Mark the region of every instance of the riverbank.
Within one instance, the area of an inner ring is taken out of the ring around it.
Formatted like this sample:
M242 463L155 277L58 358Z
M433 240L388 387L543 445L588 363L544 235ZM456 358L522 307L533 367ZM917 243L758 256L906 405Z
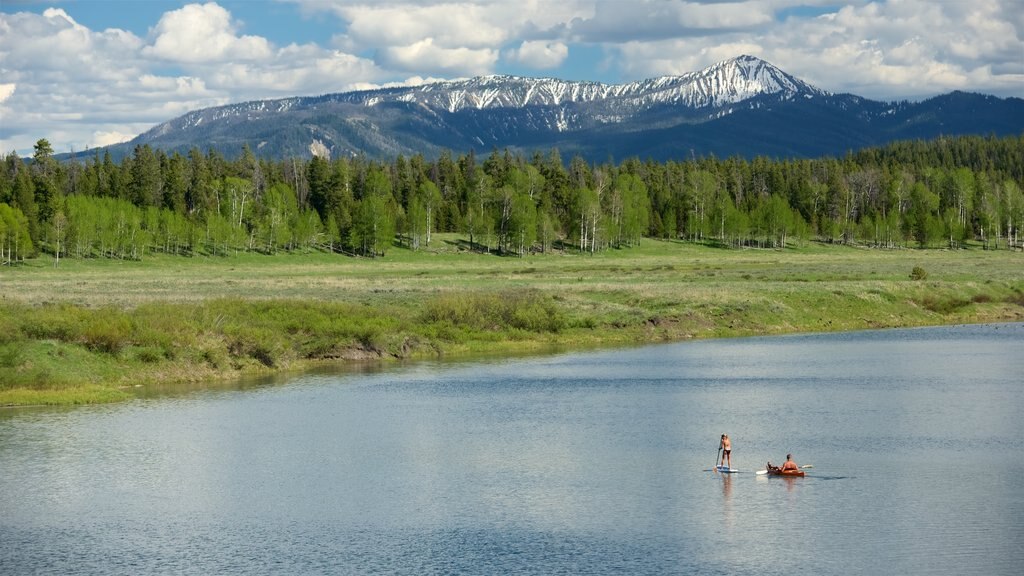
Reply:
M511 353L719 337L1024 320L1024 258L1020 253L980 250L877 250L812 244L783 250L731 250L681 243L645 240L640 248L592 255L553 253L520 258L502 258L459 251L457 239L440 236L427 251L392 250L386 259L363 259L324 254L211 258L154 257L135 262L92 260L38 261L0 271L0 405L69 404L116 401L134 397L140 388L171 385L196 386L204 382L303 369L339 363Z

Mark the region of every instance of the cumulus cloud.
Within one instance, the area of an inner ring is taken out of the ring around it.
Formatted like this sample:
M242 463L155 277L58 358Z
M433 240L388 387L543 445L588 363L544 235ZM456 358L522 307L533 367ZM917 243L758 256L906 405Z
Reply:
M792 22L776 37L765 35L761 43L766 53L778 57L779 65L829 90L846 91L877 98L922 97L957 89L995 92L1016 85L1018 90L1024 87L1024 75L1000 75L993 72L997 63L1021 60L1024 55L1024 38L1009 20L1004 20L1003 15L1010 2L979 0L968 3L907 0L903 2L872 3L860 6L847 6L818 18Z
M77 23L64 10L49 8L41 15L26 13L0 14L0 52L2 56L1 65L7 78L18 77L28 74L66 75L76 80L107 79L120 77L136 69L133 55L143 43L133 34L118 30L108 30L101 32L93 32Z
M152 45L145 48L142 53L170 61L195 63L223 61L227 59L236 60L263 60L271 55L270 43L264 38L256 36L238 36L227 10L213 2L205 4L189 4L180 9L165 13L155 27L156 38Z
M505 10L496 5L480 5L465 3L421 6L394 6L369 4L347 7L340 11L348 23L348 36L361 45L373 44L394 47L414 45L428 39L439 47L475 49L492 46L506 40L511 29L498 19Z
M729 3L647 0L636 2L594 2L594 9L591 17L579 17L568 23L567 29L573 40L598 43L654 42L670 38L716 35L739 31L748 31L774 22L774 15L769 2L733 2Z
M593 1L569 0L558 2L548 0L526 0L514 3L499 1L413 1L355 2L343 0L301 2L306 10L328 10L344 23L345 32L334 37L335 46L354 52L372 51L379 66L407 72L452 75L467 75L493 72L503 50L512 61L549 69L567 46L557 39L564 31L564 24L582 14L589 15L593 10ZM546 55L541 52L544 45L550 50ZM509 42L519 47L510 49Z
M618 69L627 77L640 79L684 74L702 69L712 64L743 54L756 56L772 61L765 53L765 49L757 42L741 41L729 42L717 45L707 46L698 39L676 39L647 42L628 42L617 46L610 58Z
M132 139L136 135L133 133L126 133L115 131L95 131L87 147L96 148L126 142Z
M833 10L821 9L816 16L782 16L783 0L710 5L703 21L711 27L705 30L693 27L670 38L657 38L665 28L651 24L652 37L643 37L649 15L631 18L626 10L615 11L615 17L627 20L619 34L624 40L606 46L611 66L630 79L693 71L738 54L751 54L766 59L790 73L832 92L847 92L878 99L921 98L957 89L999 93L1005 95L1023 92L1024 20L1013 8L1013 0L976 0L972 2L932 2L925 0L906 0L899 2L852 2ZM572 28L589 38L615 19L598 9L591 21L579 21ZM683 9L677 5L675 12L663 7L665 19ZM745 10L752 11L746 18L734 13ZM773 20L765 21L765 14L774 14Z
M63 10L51 8L40 14L24 13L0 14L0 78L18 87L4 98L0 131L0 147L5 152L31 150L31 144L43 136L58 144L58 134L71 135L73 146L83 149L89 134L80 129L81 124L92 121L102 122L119 111L127 115L138 114L138 105L129 93L119 92L117 88L131 82L131 78L141 72L140 64L135 55L144 42L133 34L118 30L92 31L78 23Z
M65 10L52 8L40 13L0 13L0 107L0 151L30 152L32 144L42 136L80 150L144 131L155 124L196 109L250 99L345 90L357 84L383 81L388 79L372 61L313 44L292 44L278 48L263 37L241 35L229 12L215 3L188 5L163 15L146 39L120 29L92 30L75 21Z
M378 53L377 62L385 67L406 71L417 71L426 70L457 75L475 75L489 72L498 60L499 52L495 49L448 48L435 44L433 38L426 38L410 45L389 47Z
M539 41L525 41L516 49L510 51L508 57L510 61L516 62L535 69L550 69L560 67L567 57L569 52L568 46L562 42L537 40Z

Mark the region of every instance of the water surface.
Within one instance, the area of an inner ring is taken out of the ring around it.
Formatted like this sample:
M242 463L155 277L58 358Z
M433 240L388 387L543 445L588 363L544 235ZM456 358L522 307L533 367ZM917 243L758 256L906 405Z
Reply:
M73 409L0 411L0 572L7 574L500 574L784 574L796 569L812 574L1018 574L1024 566L1024 323L695 342L460 365L425 363L368 374L308 375L280 385ZM812 468L802 480L753 475L768 460L781 461L787 451ZM745 472L728 477L710 472L723 431L734 440L733 464Z

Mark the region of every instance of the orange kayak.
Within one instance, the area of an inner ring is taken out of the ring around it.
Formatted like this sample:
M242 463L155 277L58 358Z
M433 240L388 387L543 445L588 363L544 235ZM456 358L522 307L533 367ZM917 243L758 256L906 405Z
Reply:
M802 470L783 470L776 468L772 469L768 469L767 472L768 475L780 476L784 476L801 477L805 476L805 472Z

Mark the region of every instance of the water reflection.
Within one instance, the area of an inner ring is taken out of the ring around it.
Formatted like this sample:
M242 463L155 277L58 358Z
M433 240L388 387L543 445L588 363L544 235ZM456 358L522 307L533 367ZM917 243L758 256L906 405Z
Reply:
M349 376L378 374L388 370L402 369L402 364L382 361L342 362L336 365L325 365L298 372L278 372L271 374L258 374L218 380L172 383L157 383L131 387L127 390L135 397L141 399L152 399L181 397L202 392L218 392L251 391L267 387L279 386L292 383L299 379L325 377L337 378Z
M727 507L732 494L732 474L722 474L722 480L723 502Z

